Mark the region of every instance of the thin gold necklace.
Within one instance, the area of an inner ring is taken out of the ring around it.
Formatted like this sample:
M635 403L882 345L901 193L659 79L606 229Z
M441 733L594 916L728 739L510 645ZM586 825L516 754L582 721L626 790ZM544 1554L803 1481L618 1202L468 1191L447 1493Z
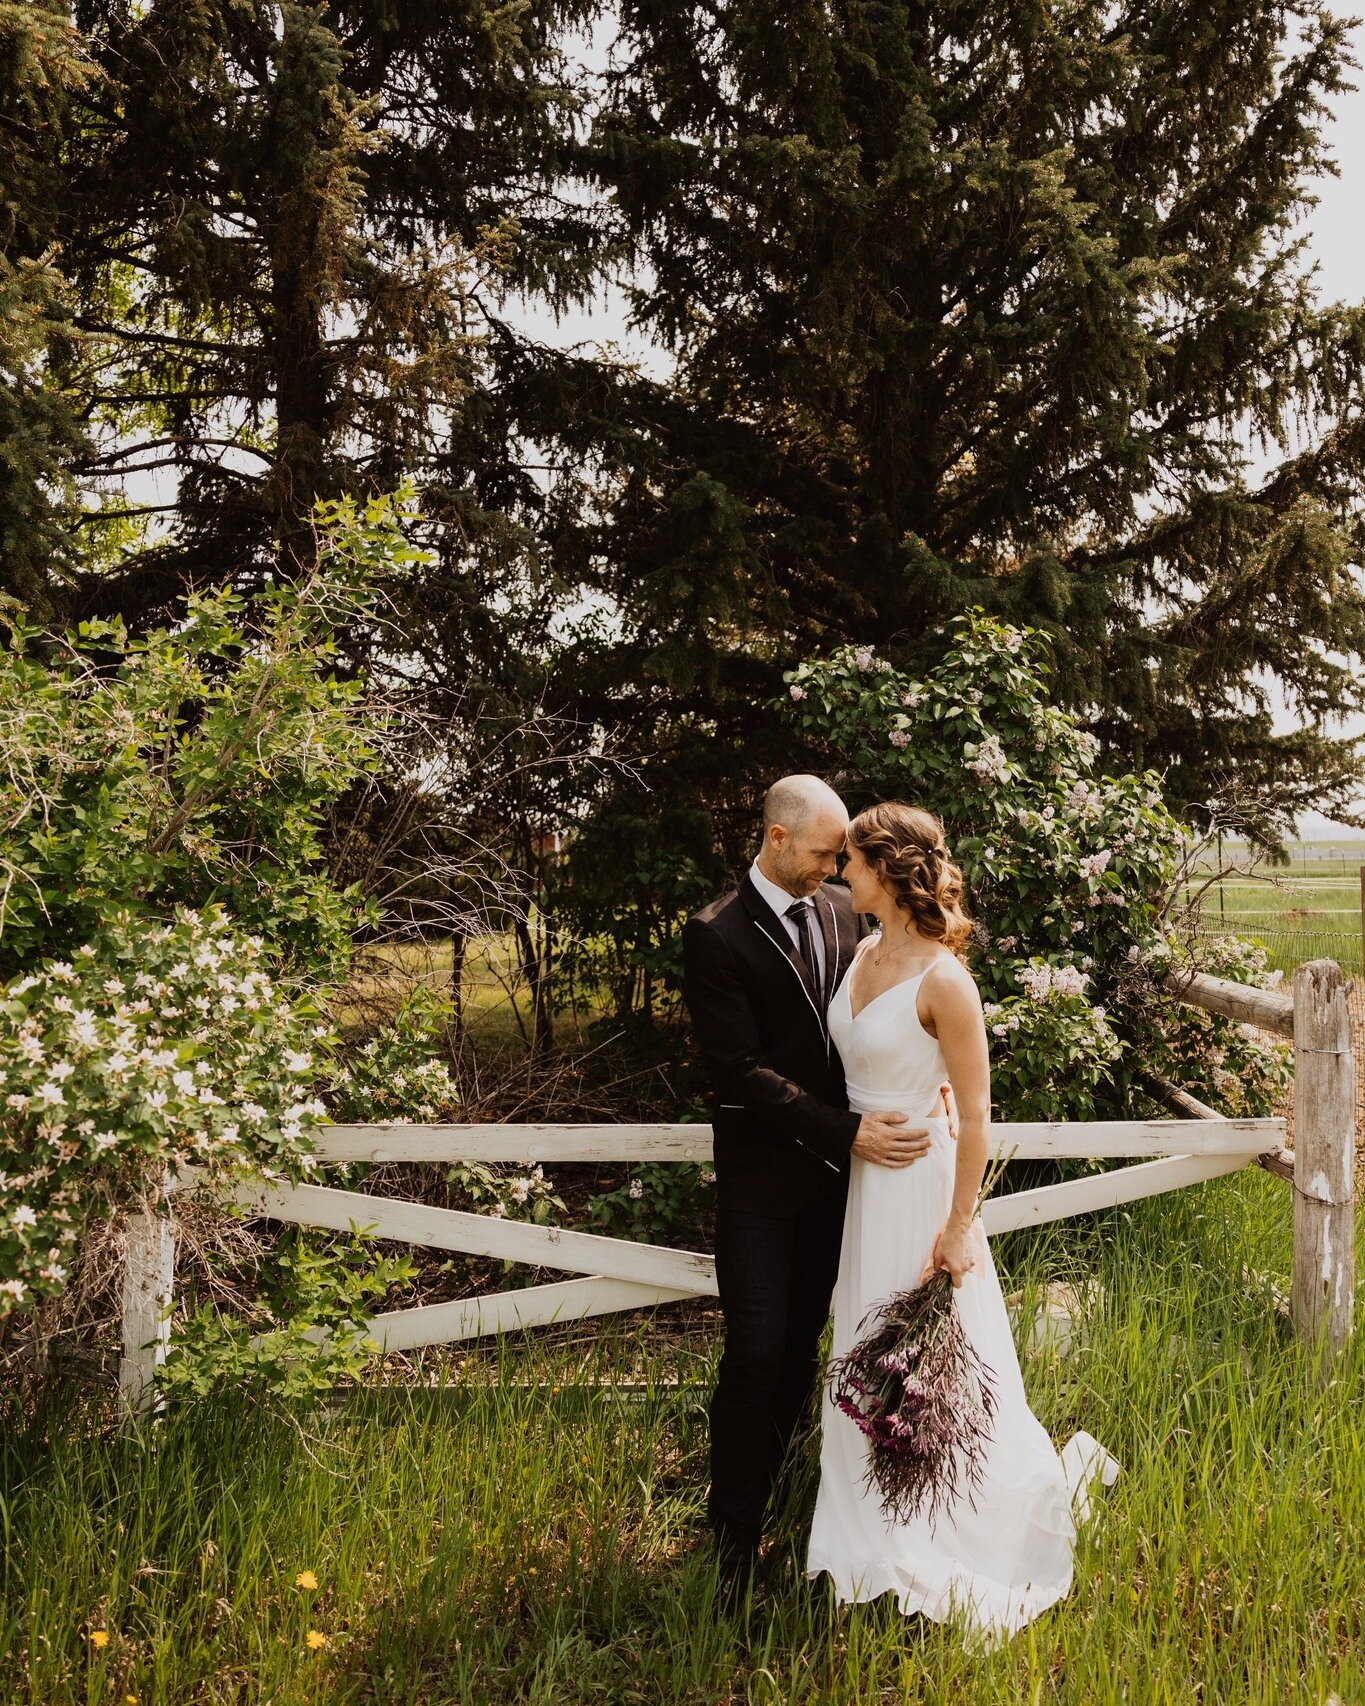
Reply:
M880 953L874 953L872 957L874 965L880 965L887 959L893 958L905 953L913 945L905 944L898 948L886 950ZM939 956L935 953L926 955L919 955L930 963Z

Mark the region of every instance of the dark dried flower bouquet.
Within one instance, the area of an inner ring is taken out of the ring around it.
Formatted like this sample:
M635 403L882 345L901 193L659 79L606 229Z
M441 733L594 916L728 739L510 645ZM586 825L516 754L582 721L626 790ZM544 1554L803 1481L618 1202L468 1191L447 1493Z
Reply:
M834 1404L857 1425L869 1442L864 1488L879 1493L884 1519L902 1524L924 1513L932 1522L967 1489L969 1499L981 1483L996 1404L993 1371L967 1339L955 1302L951 1273L941 1268L918 1285L869 1310L859 1324L859 1332L876 1316L880 1322L844 1355L832 1361L826 1374ZM987 1171L973 1211L973 1220L1008 1158L998 1157Z

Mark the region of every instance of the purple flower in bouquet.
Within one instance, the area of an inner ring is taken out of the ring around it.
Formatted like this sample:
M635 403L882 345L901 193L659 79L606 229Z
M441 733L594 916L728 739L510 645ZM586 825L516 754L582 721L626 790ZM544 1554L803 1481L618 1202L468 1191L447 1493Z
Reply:
M951 1274L940 1269L921 1285L895 1296L860 1321L860 1331L876 1315L880 1323L831 1366L827 1374L834 1404L857 1425L869 1443L864 1485L878 1493L886 1520L904 1522L922 1513L932 1520L966 1490L969 1495L980 1485L996 1402L992 1371L968 1341L954 1302Z
M885 1519L903 1523L924 1514L931 1522L964 1493L970 1499L981 1483L996 1407L994 1372L969 1342L956 1306L951 1273L941 1268L919 1284L869 1311L859 1324L859 1334L875 1318L876 1324L844 1355L832 1361L826 1375L834 1405L854 1422L867 1439L866 1490L877 1492ZM978 1207L1008 1158L1003 1156L991 1167L978 1198Z

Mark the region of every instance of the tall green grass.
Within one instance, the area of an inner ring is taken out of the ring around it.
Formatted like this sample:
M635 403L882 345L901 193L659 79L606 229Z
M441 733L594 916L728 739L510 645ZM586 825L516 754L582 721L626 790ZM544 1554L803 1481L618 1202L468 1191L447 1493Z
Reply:
M1256 1171L994 1245L1007 1288L1098 1275L1105 1294L1088 1342L1066 1355L1028 1355L1030 1401L1058 1442L1084 1426L1121 1459L1123 1473L1078 1547L1072 1595L997 1652L969 1654L951 1630L901 1619L890 1600L841 1610L799 1574L815 1471L813 1445L774 1532L775 1586L746 1619L716 1606L702 1528L706 1457L705 1382L717 1347L700 1332L674 1356L689 1384L636 1391L590 1383L652 1342L646 1319L622 1320L597 1339L506 1341L451 1360L445 1386L362 1391L298 1422L231 1400L170 1416L153 1431L96 1433L78 1406L0 1444L0 1699L36 1705L211 1702L541 1703L888 1702L1259 1702L1365 1700L1361 1620L1365 1599L1365 1453L1358 1430L1365 1385L1365 1335L1323 1388L1271 1304L1270 1283L1288 1284L1289 1192ZM316 1572L317 1590L294 1585L302 1570Z

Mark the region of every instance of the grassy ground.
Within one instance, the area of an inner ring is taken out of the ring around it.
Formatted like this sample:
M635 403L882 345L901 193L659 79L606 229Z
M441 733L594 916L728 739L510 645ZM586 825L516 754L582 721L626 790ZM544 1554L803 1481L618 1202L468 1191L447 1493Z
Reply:
M471 941L460 980L462 1013L468 1042L486 1055L521 1054L530 1038L531 1004L517 964L515 940L510 933L488 933ZM420 984L447 996L451 993L452 951L449 940L426 942L394 943L361 952L353 977L334 1008L334 1017L344 1030L368 1031L375 1023L389 1019L404 997ZM557 1028L565 1037L581 1039L582 1024L575 1014L557 1014Z
M776 1586L746 1621L716 1609L701 1531L706 1439L702 1390L716 1347L710 1335L677 1338L645 1364L684 1383L639 1393L593 1383L598 1369L662 1342L643 1319L487 1349L448 1364L443 1388L375 1388L298 1423L229 1401L167 1419L154 1434L92 1434L88 1415L70 1409L43 1440L7 1435L0 1444L0 1699L40 1706L222 1702L593 1702L952 1702L1316 1702L1365 1699L1365 1460L1357 1434L1365 1383L1365 1334L1323 1390L1274 1309L1268 1286L1287 1283L1290 1197L1282 1183L1256 1172L995 1245L1013 1286L1098 1274L1105 1296L1087 1344L1064 1355L1027 1355L1030 1401L1058 1442L1083 1425L1116 1454L1125 1470L1077 1551L1073 1593L1000 1652L969 1655L949 1629L905 1623L888 1602L840 1610L798 1578L813 1464L774 1533Z

